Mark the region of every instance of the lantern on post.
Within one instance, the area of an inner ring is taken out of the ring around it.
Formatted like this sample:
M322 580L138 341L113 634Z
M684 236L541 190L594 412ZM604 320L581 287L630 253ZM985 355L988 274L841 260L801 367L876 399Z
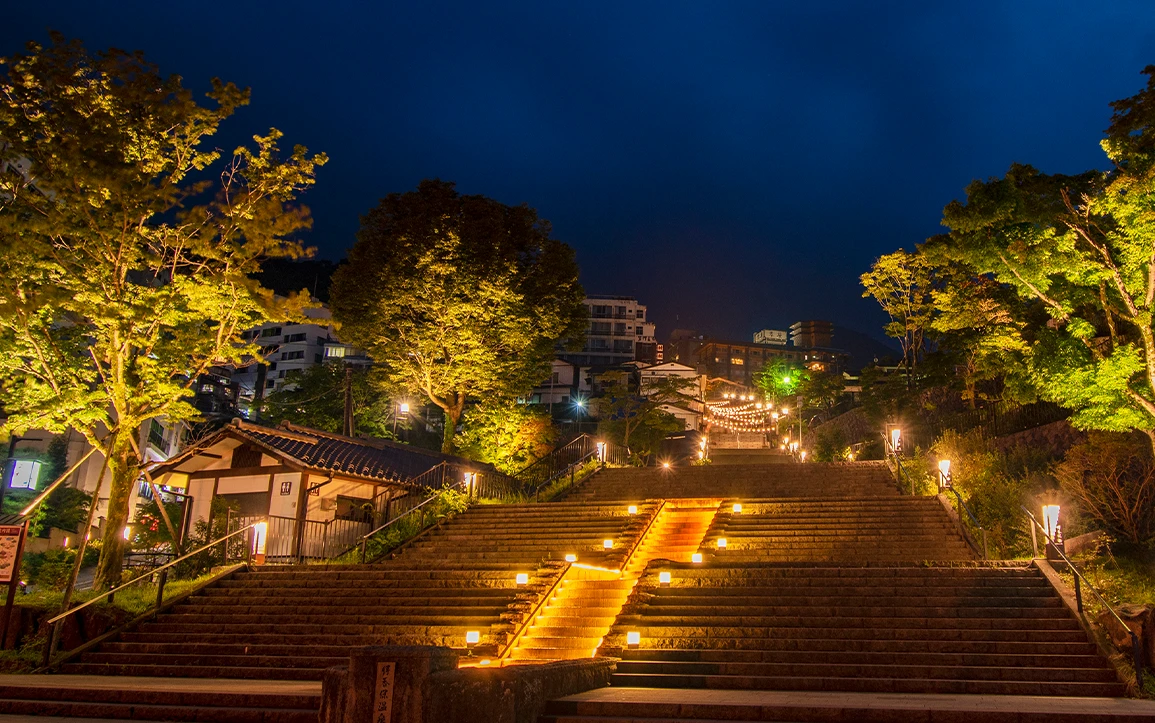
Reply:
M943 459L938 462L939 478L939 486L941 492L952 488L951 460L947 459Z
M897 455L901 453L903 449L903 441L901 428L897 426L890 426L887 431L888 445L892 454Z

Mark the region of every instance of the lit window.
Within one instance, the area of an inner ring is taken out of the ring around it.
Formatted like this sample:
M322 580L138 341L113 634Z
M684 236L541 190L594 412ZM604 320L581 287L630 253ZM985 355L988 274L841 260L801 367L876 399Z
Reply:
M31 490L35 489L38 479L41 465L39 461L27 460L15 460L13 466L9 486L16 489L27 489Z
M345 347L337 346L326 347L325 352L326 356L332 358L341 358L345 357L346 353Z

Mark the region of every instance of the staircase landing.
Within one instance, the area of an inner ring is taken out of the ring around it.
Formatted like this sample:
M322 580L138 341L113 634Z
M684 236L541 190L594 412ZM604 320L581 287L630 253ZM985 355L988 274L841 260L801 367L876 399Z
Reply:
M720 721L807 721L811 723L907 723L937 721L982 721L988 723L1133 723L1155 720L1155 701L1115 698L995 695L872 694L847 692L673 689L610 687L573 695L551 702L539 723L644 723L651 720L662 723L679 720Z

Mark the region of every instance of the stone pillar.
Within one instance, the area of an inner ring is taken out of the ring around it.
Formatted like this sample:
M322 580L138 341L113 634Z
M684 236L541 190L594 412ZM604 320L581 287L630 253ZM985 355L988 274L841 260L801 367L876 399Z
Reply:
M352 651L347 676L325 675L323 703L320 719L326 723L418 723L426 720L425 702L427 698L430 678L434 673L456 669L458 655L447 647L402 646L372 646ZM336 686L344 688L344 695L331 689Z

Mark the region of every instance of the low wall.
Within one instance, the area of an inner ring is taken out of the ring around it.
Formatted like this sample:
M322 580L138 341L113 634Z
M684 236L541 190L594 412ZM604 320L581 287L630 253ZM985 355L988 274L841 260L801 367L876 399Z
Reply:
M380 646L360 649L352 654L348 668L332 668L326 671L323 687L320 723L528 723L534 723L552 699L608 685L617 663L616 659L598 658L530 665L457 668L458 656L448 648L405 646Z

